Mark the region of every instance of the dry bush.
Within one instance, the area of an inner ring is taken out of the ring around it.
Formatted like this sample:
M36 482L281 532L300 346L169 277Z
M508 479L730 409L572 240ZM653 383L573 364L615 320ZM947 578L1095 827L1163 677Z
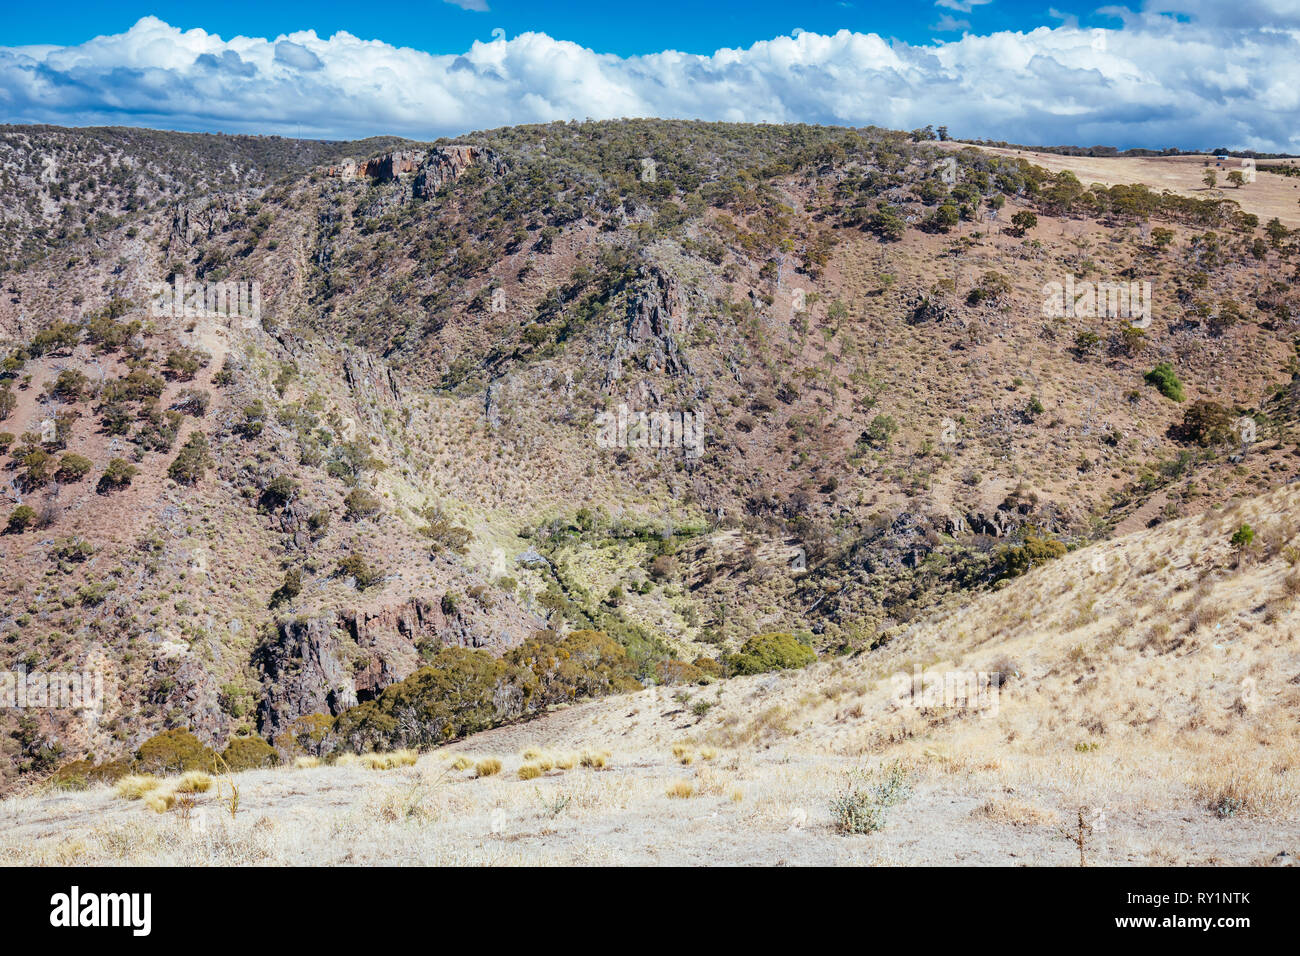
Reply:
M499 759L493 758L482 758L475 765L475 777L482 778L492 776L500 772L502 768L502 763Z
M1033 806L1022 801L1011 799L990 798L971 812L973 817L1016 826L1050 826L1059 823L1059 817L1054 811Z
M670 798L678 798L683 799L691 797L694 792L694 787L689 781L683 780L677 780L672 783L667 790L667 796Z

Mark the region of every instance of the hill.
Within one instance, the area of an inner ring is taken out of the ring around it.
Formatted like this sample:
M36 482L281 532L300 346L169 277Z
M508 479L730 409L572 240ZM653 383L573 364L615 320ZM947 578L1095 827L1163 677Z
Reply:
M820 658L868 658L980 594L1001 602L1006 581L1098 541L1175 521L1283 486L1298 474L1296 232L1246 208L1253 188L1185 196L1141 182L1099 186L1019 157L923 142L887 130L630 121L508 128L435 143L295 144L22 130L147 173L136 191L159 197L129 210L126 186L95 201L124 212L42 254L49 216L16 219L1 301L0 465L7 479L0 624L9 670L102 672L107 688L102 713L5 712L6 786L42 779L71 760L124 766L152 736L183 728L214 749L258 738L292 756L294 738L326 726L337 749L400 746L529 716L634 682L683 688L744 673L754 635L778 633ZM258 307L239 314L178 314L161 290L181 283L182 298L257 282ZM447 722L425 688L431 666L474 688L472 716ZM146 157L162 143L196 171L184 184ZM16 188L38 208L50 194L30 175ZM1053 309L1049 289L1070 286L1069 308Z

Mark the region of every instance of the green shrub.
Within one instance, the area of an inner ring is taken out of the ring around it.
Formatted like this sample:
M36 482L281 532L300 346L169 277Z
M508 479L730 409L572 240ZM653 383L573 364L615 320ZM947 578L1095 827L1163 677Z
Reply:
M376 516L382 509L382 502L378 497L360 488L353 488L345 497L344 501L346 512L346 518L353 521Z
M68 483L78 481L85 477L94 465L91 460L83 456L73 453L68 453L61 457L56 477L61 482Z
M1023 575L1033 568L1064 555L1068 550L1065 544L1059 540L1042 537L1031 531L1025 533L1022 545L1004 548L1001 554L1001 570L998 578L1009 578Z
M10 533L21 533L36 523L37 517L37 512L28 505L18 505L9 515L6 531Z
M854 771L849 773L845 786L836 793L829 805L836 830L844 835L873 833L885 827L887 810L907 799L911 792L909 774L900 762L896 761L873 773Z
M874 418L863 433L861 440L875 448L886 448L898 430L898 426L895 420L890 416L882 414Z
M181 773L192 770L200 770L210 772L214 770L214 752L188 731L180 728L162 732L141 744L135 755L136 768L143 772L157 775Z
M280 475L270 480L262 492L260 505L266 510L273 511L282 508L296 497L299 491L297 483L287 475Z
M105 494L112 490L118 489L128 486L139 470L121 458L113 458L98 482L97 489L101 494Z
M341 576L353 578L358 589L364 590L382 580L382 572L372 569L361 554L354 552L341 559L338 565L338 571Z
M193 485L202 479L206 471L212 464L209 446L206 436L200 432L193 432L168 469L168 474L176 483Z
M727 658L727 664L732 674L745 675L761 673L774 670L803 668L816 660L816 654L812 648L798 640L793 634L781 632L769 632L754 636L747 640L738 653L731 655Z
M278 751L260 737L237 737L230 740L221 757L227 767L233 772L271 767L279 762Z
M1185 411L1182 424L1179 430L1179 437L1186 441L1194 442L1204 447L1223 444L1231 439L1233 421L1231 411L1219 403L1206 400L1199 400L1192 403Z
M1159 363L1144 376L1144 380L1158 389L1162 395L1176 402L1182 402L1185 398L1182 384L1169 363Z

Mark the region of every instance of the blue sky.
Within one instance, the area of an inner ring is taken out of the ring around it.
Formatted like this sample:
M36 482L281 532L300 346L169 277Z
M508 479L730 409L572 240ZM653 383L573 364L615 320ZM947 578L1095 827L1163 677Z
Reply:
M1092 12L1101 4L1007 0L974 4L958 0L946 7L903 0L837 0L693 2L689 0L530 2L523 0L481 0L363 3L339 0L281 3L224 0L220 3L166 2L108 5L87 0L64 0L56 5L11 3L0 23L0 44L8 46L32 44L76 44L93 36L124 32L143 16L152 15L182 29L199 27L227 38L237 35L274 36L312 27L323 37L342 30L360 37L437 53L462 52L474 39L487 40L498 26L511 36L530 31L542 32L600 51L626 56L670 49L703 54L725 47L745 46L799 29L830 34L842 29L896 38L917 44L960 34L963 21L977 33L1057 25L1070 15L1091 26L1116 26L1116 17Z
M753 122L804 122L903 129L946 124L955 136L1025 143L1197 148L1220 146L1300 153L1300 0L1130 0L1130 7L1004 0L687 2L683 0L548 4L503 0L278 3L235 0L208 5L159 2L136 8L63 0L57 5L11 4L0 24L0 120L352 138L384 133L427 139L517 123L646 116Z

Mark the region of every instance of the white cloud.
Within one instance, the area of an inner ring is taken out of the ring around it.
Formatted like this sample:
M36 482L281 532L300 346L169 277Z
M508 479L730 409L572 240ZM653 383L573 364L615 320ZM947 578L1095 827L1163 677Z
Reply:
M536 33L475 43L461 54L436 55L340 33L324 39L310 30L270 39L238 36L227 40L199 29L184 31L147 16L126 32L69 47L0 47L0 113L13 123L112 124L343 137L391 133L423 139L510 124L568 119L649 116L776 122L796 121L903 128L943 124L956 135L1035 143L1208 146L1219 145L1300 152L1300 27L1178 22L1152 9L1128 15L1121 30L1087 31L1071 24L912 45L845 30L829 35L806 32L700 56L670 51L623 58Z
M444 0L444 2L468 11L477 12L488 12L489 8L488 3L484 0Z
M948 14L942 14L937 22L931 26L931 29L937 32L958 32L969 30L971 26L970 21L963 19L958 20Z
M964 13L970 13L975 7L989 4L993 0L936 0L935 6L953 10Z

